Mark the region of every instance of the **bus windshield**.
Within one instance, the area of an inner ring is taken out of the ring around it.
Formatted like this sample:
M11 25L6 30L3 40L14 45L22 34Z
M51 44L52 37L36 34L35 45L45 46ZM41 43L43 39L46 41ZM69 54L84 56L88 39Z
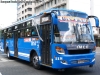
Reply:
M72 14L71 12L71 15L68 11L66 14L66 12L62 15L58 16L58 26L57 24L58 32L59 36L58 37L56 33L55 38L55 42L94 42L93 38L92 37L92 32L90 26L90 24L87 18L87 15L86 14L82 14L82 16L80 12L78 16L78 12L76 16L76 11L74 15L74 13Z

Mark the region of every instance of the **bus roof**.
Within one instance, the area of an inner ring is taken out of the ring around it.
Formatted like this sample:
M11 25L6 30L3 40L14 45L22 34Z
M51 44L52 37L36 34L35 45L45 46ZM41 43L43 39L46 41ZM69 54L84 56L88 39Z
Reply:
M71 10L63 8L52 8L41 12L40 14L43 14L45 12L50 12L54 10L56 11L57 10L65 11L76 12L88 15L84 12L83 12L75 10Z
M46 12L50 12L54 10L57 11L55 10L59 10L63 11L63 10L72 12L76 12L88 15L84 12L74 10L70 10L62 8L52 8L41 12L40 14L31 16L27 18L20 21L18 21L11 25L5 28L4 29L9 28L9 27L17 25L30 20L33 18ZM3 30L3 29L2 29L2 30Z

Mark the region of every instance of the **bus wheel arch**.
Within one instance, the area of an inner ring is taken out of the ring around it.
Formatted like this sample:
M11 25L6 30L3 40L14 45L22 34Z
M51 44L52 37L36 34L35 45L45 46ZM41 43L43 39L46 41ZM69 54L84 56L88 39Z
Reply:
M31 50L30 55L30 61L32 66L36 69L41 69L41 65L39 63L39 58L37 52L35 50Z

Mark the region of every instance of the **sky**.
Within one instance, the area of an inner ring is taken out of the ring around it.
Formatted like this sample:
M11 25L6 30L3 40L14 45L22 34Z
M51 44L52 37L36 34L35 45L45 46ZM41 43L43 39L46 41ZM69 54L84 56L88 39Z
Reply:
M15 22L17 18L17 7L16 3L11 4L13 3L6 3L8 4L2 3L0 3L0 28L3 28L8 26L12 24L12 22Z
M69 0L70 5L69 3L69 9L77 10L85 12L89 15L90 15L90 0ZM98 11L100 7L100 5L99 0L93 0L93 4L95 5L92 5L92 8L94 8L94 10L93 14L96 16L100 16L100 11Z
M3 3L0 3L0 28L3 28L8 26L12 24L13 21L14 23L17 19L17 4L15 3L5 3L7 4ZM69 0L70 5L69 3L69 9L71 9L85 12L90 15L90 0ZM99 7L100 9L99 0L94 0L94 15L100 17L100 12Z

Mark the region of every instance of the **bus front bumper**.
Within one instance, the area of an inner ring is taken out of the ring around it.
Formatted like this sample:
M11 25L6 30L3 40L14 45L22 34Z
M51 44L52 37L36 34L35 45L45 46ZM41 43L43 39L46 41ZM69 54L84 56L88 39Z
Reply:
M91 54L87 54L73 55L60 55L54 56L54 58L52 60L52 68L59 69L65 68L76 67L80 66L93 65L95 64L95 53L89 53Z

